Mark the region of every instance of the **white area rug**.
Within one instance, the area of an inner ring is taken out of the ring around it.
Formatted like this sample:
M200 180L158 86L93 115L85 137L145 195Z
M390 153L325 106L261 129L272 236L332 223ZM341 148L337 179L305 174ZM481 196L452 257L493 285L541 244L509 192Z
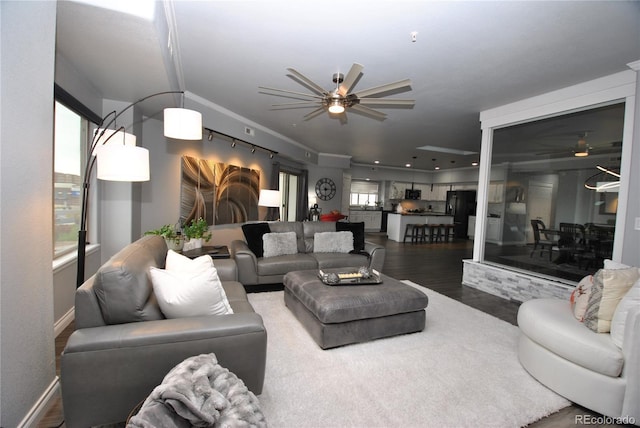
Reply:
M516 427L526 425L568 406L569 402L538 383L520 366L517 356L518 328L512 325L425 288L415 286L429 296L429 304L426 310L426 329L421 332L322 351L284 304L282 291L248 295L250 302L263 317L268 334L267 366L263 393L258 397L270 427Z

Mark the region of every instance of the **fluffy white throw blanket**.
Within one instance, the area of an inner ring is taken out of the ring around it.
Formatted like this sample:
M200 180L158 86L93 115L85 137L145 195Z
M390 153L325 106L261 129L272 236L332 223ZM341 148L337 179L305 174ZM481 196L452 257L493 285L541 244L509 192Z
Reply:
M203 354L185 360L172 369L165 377L162 383L153 390L136 415L130 418L127 427L135 428L212 427L266 427L267 424L256 397L237 376L218 364L214 354Z

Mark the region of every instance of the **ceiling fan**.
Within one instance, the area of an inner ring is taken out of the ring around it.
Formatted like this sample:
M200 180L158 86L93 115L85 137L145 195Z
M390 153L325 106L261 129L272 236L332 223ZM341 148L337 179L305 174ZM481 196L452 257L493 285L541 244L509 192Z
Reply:
M620 151L622 143L621 141L615 141L605 144L595 146L588 143L587 138L589 132L584 132L577 135L578 139L576 143L570 146L558 150L536 153L539 155L569 155L571 154L576 157L586 157L590 155L616 153Z
M287 68L290 77L298 83L304 86L314 93L306 93L260 86L261 92L266 94L301 100L297 102L275 104L271 106L279 109L296 108L316 108L304 116L305 120L309 120L327 111L330 117L336 116L344 123L346 119L346 110L349 109L355 112L380 120L386 119L386 114L367 106L412 108L415 104L415 100L403 99L383 99L382 96L411 90L411 80L407 79L355 92L351 91L361 76L362 71L364 67L360 64L354 63L345 77L342 73L335 73L332 80L336 85L334 90L326 90L301 73L293 68Z

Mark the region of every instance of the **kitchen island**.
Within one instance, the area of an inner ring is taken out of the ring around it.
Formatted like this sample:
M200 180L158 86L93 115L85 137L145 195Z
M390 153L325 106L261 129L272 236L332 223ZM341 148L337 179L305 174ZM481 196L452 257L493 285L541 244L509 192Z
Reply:
M405 232L407 224L453 224L453 216L442 213L422 212L424 213L389 213L387 223L387 233L388 239L398 242L403 242Z

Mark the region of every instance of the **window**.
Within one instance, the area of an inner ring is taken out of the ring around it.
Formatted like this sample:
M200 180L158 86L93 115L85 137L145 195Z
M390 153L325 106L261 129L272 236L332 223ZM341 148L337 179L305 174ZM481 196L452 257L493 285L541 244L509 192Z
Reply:
M361 181L352 181L350 191L350 205L369 206L377 205L378 201L378 191L379 185L377 182Z
M299 183L299 176L289 172L283 172L281 171L279 175L279 190L280 188L283 203L280 215L280 219L283 221L296 221L298 187Z
M55 104L54 137L54 168L53 187L54 249L54 257L61 255L76 249L81 215L82 181L82 171L88 139L88 120L84 118L56 100Z
M625 103L611 105L494 130L488 205L484 260L566 280L576 281L602 267L604 259L611 258L613 252L619 179L622 139ZM588 155L578 156L583 149Z

